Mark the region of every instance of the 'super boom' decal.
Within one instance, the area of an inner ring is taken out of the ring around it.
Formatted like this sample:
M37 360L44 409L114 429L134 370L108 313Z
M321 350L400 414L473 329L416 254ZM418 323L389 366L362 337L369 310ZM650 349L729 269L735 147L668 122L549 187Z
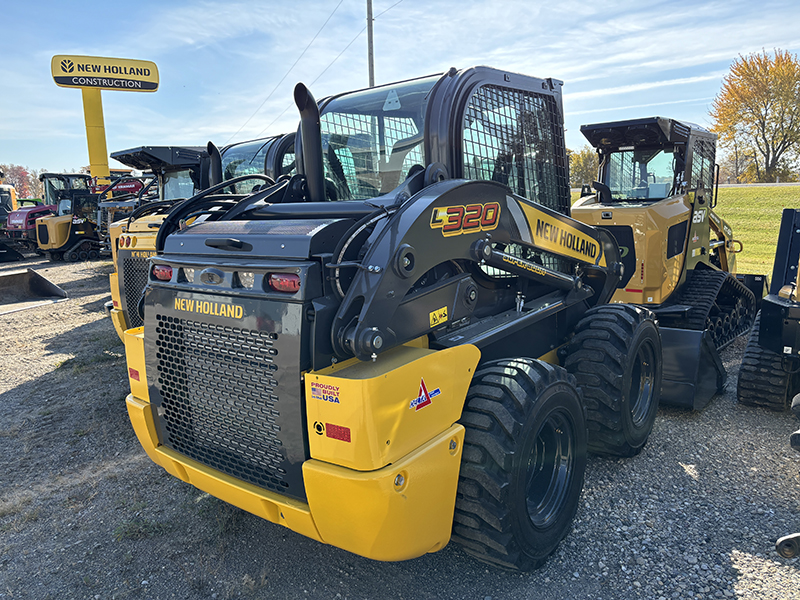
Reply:
M447 237L470 233L494 230L498 227L500 212L500 205L496 202L484 204L459 205L433 208L431 216L430 227L434 229L441 229L443 236Z

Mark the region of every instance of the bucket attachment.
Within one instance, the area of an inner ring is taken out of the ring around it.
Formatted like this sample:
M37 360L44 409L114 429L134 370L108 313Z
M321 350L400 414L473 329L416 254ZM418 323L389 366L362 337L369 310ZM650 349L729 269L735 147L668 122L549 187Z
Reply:
M10 245L6 240L0 240L0 263L7 262L12 262L17 261L24 260L24 256Z
M0 274L0 314L5 314L67 299L67 293L62 289L31 269L21 269Z
M713 396L723 390L727 375L718 352L709 334L703 331L661 327L663 367L663 379L661 397L661 403L699 410L705 407Z

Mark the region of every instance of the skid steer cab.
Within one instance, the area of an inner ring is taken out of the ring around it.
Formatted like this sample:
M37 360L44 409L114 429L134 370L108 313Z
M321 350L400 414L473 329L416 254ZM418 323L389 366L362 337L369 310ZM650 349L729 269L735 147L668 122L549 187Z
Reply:
M653 427L661 386L661 337L651 311L629 304L609 304L623 274L622 258L614 238L607 231L571 219L560 82L478 66L334 96L318 104L301 83L293 95L300 112L296 173L186 225L207 200L201 193L169 211L159 227L142 302L143 326L124 333L131 388L126 404L136 433L148 455L171 474L234 505L314 539L376 560L404 560L443 548L452 538L476 558L511 569L529 570L541 565L570 529L582 488L588 450L627 457L641 451Z
M273 184L277 178L294 173L294 133L233 144L218 150L211 142L205 149L186 147L142 147L111 154L116 160L138 169L149 169L157 173L158 201L142 204L126 219L113 224L109 229L115 272L110 275L111 301L105 307L121 339L125 330L143 325L139 305L148 276L148 259L156 254L155 243L160 226L169 212L187 198L213 187L212 193L203 194L200 205L196 202L192 213L185 215L184 221L190 223L226 209L231 205L261 186Z
M714 211L717 201L715 156L716 135L697 125L660 117L583 125L580 130L599 153L599 180L593 184L595 191L584 194L571 209L573 217L611 232L620 246L625 271L611 302L625 302L645 307L657 314L664 345L664 384L661 402L698 409L703 408L728 378L717 351L751 329L758 302L765 293L766 275L736 276L735 260L744 245L734 237L733 229Z
M91 189L91 175L79 173L68 174L42 173L39 178L43 185L45 204L56 206L56 214L36 218L36 237L39 251L46 254L50 260L57 261L64 260L70 262L98 258L100 248L97 230L97 196Z

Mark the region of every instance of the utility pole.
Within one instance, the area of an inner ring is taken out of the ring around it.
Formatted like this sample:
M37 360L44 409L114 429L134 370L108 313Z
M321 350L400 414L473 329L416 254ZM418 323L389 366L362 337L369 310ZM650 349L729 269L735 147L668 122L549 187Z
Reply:
M373 42L373 23L372 0L367 0L367 28L368 50L369 87L374 87L375 84L374 79L374 65Z

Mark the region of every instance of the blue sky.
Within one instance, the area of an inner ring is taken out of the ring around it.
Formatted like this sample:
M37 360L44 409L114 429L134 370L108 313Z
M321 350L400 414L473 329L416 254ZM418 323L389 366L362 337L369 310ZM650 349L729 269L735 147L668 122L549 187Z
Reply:
M58 171L76 169L89 163L80 90L57 88L50 75L50 60L56 53L151 60L159 66L161 84L156 93L102 92L108 152L144 145L205 145L210 139L218 145L293 130L298 120L290 95L298 80L308 84L316 98L368 85L365 22L367 0L330 0L299 0L292 2L234 0L229 2L146 0L123 3L91 0L57 2L5 2L0 40L0 162ZM800 4L797 0L731 1L518 1L373 0L376 80L377 84L478 64L564 81L567 146L578 150L585 142L579 132L580 124L656 115L667 116L709 125L708 111L731 62L739 55L780 48L797 54L800 50ZM300 54L336 8L334 14L299 61ZM335 63L325 70L337 55L352 42Z

